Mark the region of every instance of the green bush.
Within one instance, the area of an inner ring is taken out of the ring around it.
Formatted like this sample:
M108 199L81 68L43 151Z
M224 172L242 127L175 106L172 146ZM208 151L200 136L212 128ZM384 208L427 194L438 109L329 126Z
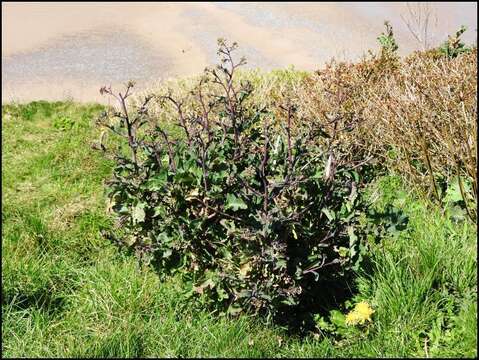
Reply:
M385 21L384 26L385 24L386 30L386 31L382 33L381 34L377 39L381 46L381 53L391 55L397 52L398 48L399 48L395 39L392 27L388 21Z
M449 58L454 58L463 53L467 53L471 51L471 48L467 46L461 41L461 37L463 33L467 30L463 24L456 32L454 36L448 36L448 40L443 43L439 48L439 52L443 55Z
M113 177L108 183L109 208L118 219L118 232L110 235L122 245L134 250L137 255L163 272L178 271L192 281L191 295L198 295L230 314L245 312L273 316L311 300L313 294L326 281L339 281L358 265L364 247L360 244L359 217L363 206L359 174L344 162L331 141L329 148L320 148L318 136L330 136L310 122L302 122L294 128L296 108L286 101L278 106L286 113L286 123L278 123L270 109L244 105L254 90L249 82L238 83L234 77L236 69L246 61L235 63L231 55L237 44L230 46L220 39L219 44L220 65L206 70L192 94L197 103L187 105L185 99L176 99L171 92L161 96L146 96L144 103L129 109L126 102L134 83L129 83L125 93L114 94L112 90L104 87L101 92L116 97L121 105L121 112L111 109L99 118L98 124L127 140L129 155L123 153L121 147L112 153L117 162ZM176 109L177 119L167 119L182 129L182 135L175 138L148 113L148 106L153 101ZM104 131L99 148L106 151Z

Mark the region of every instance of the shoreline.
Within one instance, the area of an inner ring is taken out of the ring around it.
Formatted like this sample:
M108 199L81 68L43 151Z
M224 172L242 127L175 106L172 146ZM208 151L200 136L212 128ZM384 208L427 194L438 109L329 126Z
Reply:
M223 37L239 43L238 57L246 56L250 67L268 70L293 66L299 70L316 70L333 57L342 60L356 60L369 49L377 49L376 37L383 31L383 20L390 19L402 56L418 48L399 17L405 5L398 3L191 3L2 3L2 104L10 100L29 101L38 99L55 100L70 96L77 100L102 102L98 90L102 85L110 83L114 86L132 79L147 88L159 80L174 77L187 77L201 73L204 67L216 63L216 38ZM442 41L446 38L443 34L457 31L457 23L465 22L469 27L463 39L469 43L477 27L477 3L439 3L434 5L442 27L436 37Z

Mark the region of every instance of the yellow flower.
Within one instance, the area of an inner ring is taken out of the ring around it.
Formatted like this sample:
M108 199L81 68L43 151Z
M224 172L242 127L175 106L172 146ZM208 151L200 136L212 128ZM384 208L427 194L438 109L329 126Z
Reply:
M363 301L357 304L356 303L355 310L356 312L361 315L361 317L365 319L366 320L371 321L371 316L374 312L374 311L367 302Z
M355 325L359 322L358 315L355 311L350 311L346 316L346 317L345 321L347 325Z
M372 321L371 316L374 312L374 311L367 302L363 301L355 305L354 309L346 315L345 321L347 325L352 325L363 324L367 321L370 322Z

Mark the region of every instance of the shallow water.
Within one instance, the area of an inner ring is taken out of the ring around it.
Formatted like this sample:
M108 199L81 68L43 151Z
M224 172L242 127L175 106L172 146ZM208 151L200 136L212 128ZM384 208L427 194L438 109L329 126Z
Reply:
M399 16L407 11L404 3L210 3L2 3L2 101L28 101L38 99L56 100L70 97L80 101L103 101L97 90L104 84L117 85L131 79L136 80L140 88L145 88L163 78L196 74L216 61L216 39L221 36L240 44L238 54L247 56L249 67L276 68L292 64L299 69L316 69L333 57L343 60L355 60L368 50L377 48L376 38L383 29L383 21L391 20L402 55L420 47L410 34ZM471 42L477 37L477 3L431 3L438 20L431 38L435 45L463 24L469 27L464 40Z

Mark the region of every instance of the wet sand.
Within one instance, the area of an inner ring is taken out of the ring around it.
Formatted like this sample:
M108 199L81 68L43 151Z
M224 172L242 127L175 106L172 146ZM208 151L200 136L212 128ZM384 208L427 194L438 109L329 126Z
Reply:
M391 20L402 55L420 47L412 37L400 17L406 10L405 3L254 3L140 3L2 3L2 101L61 100L69 97L79 101L105 101L97 91L104 84L117 85L131 79L136 80L141 90L161 79L199 74L205 66L216 63L216 39L221 36L240 44L238 55L247 56L249 67L282 68L292 64L298 69L315 70L332 57L343 60L355 60L368 50L377 48L376 38L383 29L384 20ZM465 41L473 42L477 35L477 3L431 3L438 20L431 43L438 44L462 24L468 26Z

